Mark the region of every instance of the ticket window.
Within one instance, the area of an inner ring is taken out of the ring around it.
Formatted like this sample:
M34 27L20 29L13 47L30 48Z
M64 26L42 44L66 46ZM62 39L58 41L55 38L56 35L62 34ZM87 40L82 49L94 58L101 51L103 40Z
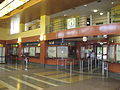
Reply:
M5 47L0 47L0 63L5 63Z
M104 59L102 60L107 60L107 45L102 45L104 46L98 46L97 49L97 59L101 60Z

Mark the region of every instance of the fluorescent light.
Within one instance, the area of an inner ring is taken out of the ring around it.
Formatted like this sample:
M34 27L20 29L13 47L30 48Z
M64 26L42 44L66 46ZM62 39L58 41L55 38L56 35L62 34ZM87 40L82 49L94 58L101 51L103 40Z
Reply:
M64 16L67 16L67 14L64 14Z
M105 13L100 13L100 15L103 15Z
M83 5L86 7L88 5Z
M19 7L29 1L31 0L5 0L4 2L0 4L0 10L1 8L0 13L0 17L1 17L9 13L15 9ZM8 1L9 1L9 2L8 3Z
M87 41L87 37L83 37L83 41L86 42Z
M111 2L111 4L114 4L114 2Z
M98 10L96 9L94 9L93 12L98 12Z

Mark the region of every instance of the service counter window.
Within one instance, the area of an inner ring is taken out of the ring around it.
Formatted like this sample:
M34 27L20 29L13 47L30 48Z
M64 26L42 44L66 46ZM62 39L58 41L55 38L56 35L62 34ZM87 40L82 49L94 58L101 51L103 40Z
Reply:
M71 41L57 40L53 41L48 41L47 45L48 43L47 53L47 57L50 58L66 59L71 58L75 58L76 56L76 50L74 46L75 46L75 42Z
M27 43L23 43L23 54L30 57L40 57L40 45L39 47L40 43L38 42L29 42Z
M35 47L30 47L29 50L29 56L34 57L35 57Z
M36 55L36 57L40 57L40 47L36 47L35 57Z
M18 55L18 48L15 47L11 49L13 49L12 52L13 50L12 55Z
M57 57L56 52L56 47L48 47L48 58L56 58Z
M120 62L120 45L116 45L116 61L119 62Z
M14 56L18 55L18 46L20 45L16 44L9 44L7 45L8 47L8 55L13 55Z
M115 53L114 55L115 51L115 45L110 45L109 48L108 54L109 58L108 56L110 62L115 62Z
M57 49L57 58L63 58L61 59L65 58L68 58L68 46L58 46Z
M80 54L82 59L85 58L85 53L86 55L85 49L86 51L85 47L81 47L81 51Z

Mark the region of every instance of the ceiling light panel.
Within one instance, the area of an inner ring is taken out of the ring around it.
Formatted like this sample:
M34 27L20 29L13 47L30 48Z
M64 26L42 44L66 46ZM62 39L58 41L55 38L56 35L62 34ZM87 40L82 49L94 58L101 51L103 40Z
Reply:
M93 12L98 12L98 10L96 9L94 9Z
M17 8L29 1L30 0L14 0L9 4L5 6L7 7L5 7L1 10L0 11L0 17L1 17L7 14Z

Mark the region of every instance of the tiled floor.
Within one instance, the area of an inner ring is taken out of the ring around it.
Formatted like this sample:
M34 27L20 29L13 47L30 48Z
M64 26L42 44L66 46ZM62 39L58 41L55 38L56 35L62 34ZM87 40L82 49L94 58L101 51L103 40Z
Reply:
M71 75L69 72L53 70L48 69L44 69L44 68L31 65L29 65L28 70L25 70L25 67L23 67L19 65L18 66L14 65L0 65L0 90L34 90L120 90L120 82L119 80L109 79L111 78L106 78L98 76L93 76L78 74L75 73Z

